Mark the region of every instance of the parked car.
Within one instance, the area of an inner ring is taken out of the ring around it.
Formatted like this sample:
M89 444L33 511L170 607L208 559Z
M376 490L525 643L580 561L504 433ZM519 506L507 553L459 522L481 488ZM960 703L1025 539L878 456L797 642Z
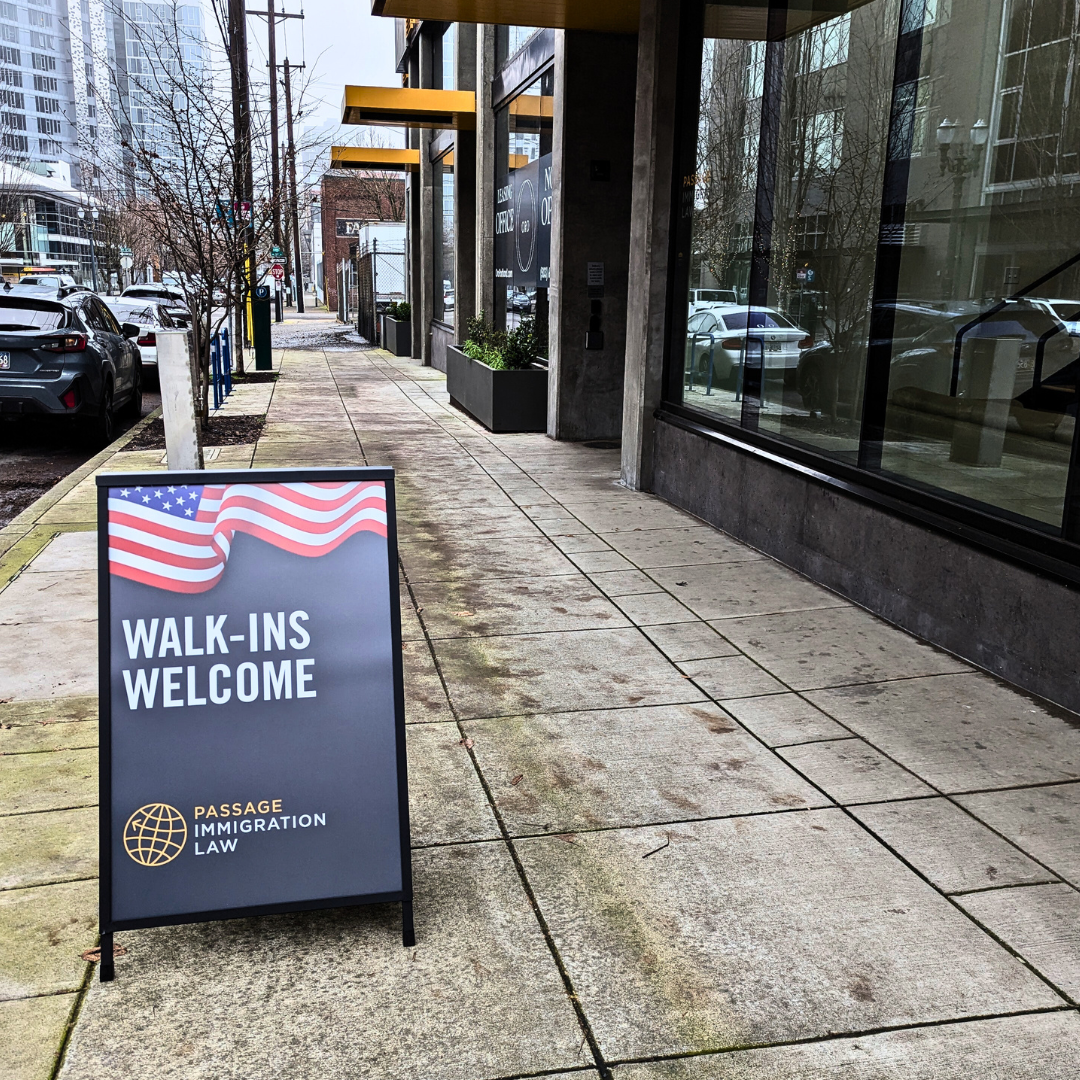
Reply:
M4 286L3 293L11 293L33 295L40 295L43 290L46 294L56 296L65 296L78 291L88 291L85 286L78 284L72 276L59 274L24 275L15 285L8 284Z
M176 329L177 327L165 304L156 301L134 298L109 299L106 304L119 322L136 324L140 328L136 341L141 354L144 374L157 373L157 346L156 335L158 330L167 329Z
M155 300L165 305L178 328L190 328L192 319L188 305L183 293L176 288L157 283L145 283L128 286L121 294L121 299L138 299Z
M101 299L91 292L79 292L63 297L0 292L0 415L38 414L79 422L96 444L105 444L114 438L114 418L118 413L138 417L142 409L142 368L140 350L133 340L139 333L139 326L127 321L122 326Z
M1063 323L1071 336L1080 337L1080 301L1074 300L1031 298L1029 302L1045 311L1049 314Z
M765 371L780 369L793 372L797 369L801 349L806 349L811 343L805 332L775 310L709 302L708 308L696 311L689 319L687 329L687 358L691 379L718 385L728 385L734 382L743 364L747 348L761 347Z
M820 412L835 416L841 410L854 417L859 413L870 330L870 316L868 312L841 337L844 343L839 352L832 340L821 341L803 352L798 362L796 386L805 407L812 412ZM915 340L948 317L948 312L919 301L898 301L893 304L893 331L889 346L893 354L910 347Z
M691 314L705 306L710 306L716 304L738 304L738 297L735 289L694 289L689 291L689 308Z

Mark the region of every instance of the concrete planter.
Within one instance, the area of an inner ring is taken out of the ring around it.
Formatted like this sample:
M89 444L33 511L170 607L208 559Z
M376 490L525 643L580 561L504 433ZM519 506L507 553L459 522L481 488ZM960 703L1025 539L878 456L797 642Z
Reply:
M547 426L547 391L548 373L546 369L537 367L519 370L497 370L471 359L454 345L447 348L447 390L452 400L492 432L543 432Z
M383 347L396 356L411 356L412 346L411 321L395 319L385 315L382 320L383 328Z

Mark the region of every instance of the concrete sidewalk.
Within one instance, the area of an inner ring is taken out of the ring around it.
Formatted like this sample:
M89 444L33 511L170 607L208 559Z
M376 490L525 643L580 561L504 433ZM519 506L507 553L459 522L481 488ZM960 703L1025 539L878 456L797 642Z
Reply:
M854 1080L1065 1080L1080 1062L1080 724L896 629L662 501L617 486L618 451L555 443L539 435L492 436L449 405L440 373L377 351L351 350L286 350L277 384L244 388L228 408L269 412L264 437L216 456L219 466L391 464L397 468L418 947L404 951L393 906L121 933L116 983L94 983L80 953L95 944L95 641L91 502L79 484L22 532L40 539L0 595L0 815L0 1042L11 1078L53 1076L74 1080L133 1077L478 1079L570 1074L623 1080L813 1078L839 1073ZM108 469L160 467L160 452L118 453Z

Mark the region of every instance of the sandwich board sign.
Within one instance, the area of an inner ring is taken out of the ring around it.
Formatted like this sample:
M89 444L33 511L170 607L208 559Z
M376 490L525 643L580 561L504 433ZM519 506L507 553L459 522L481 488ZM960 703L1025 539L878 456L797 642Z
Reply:
M414 941L393 470L388 468L110 474L98 476L99 640L101 744L100 855L101 980L113 979L113 933L126 929L376 902L401 902L405 944Z

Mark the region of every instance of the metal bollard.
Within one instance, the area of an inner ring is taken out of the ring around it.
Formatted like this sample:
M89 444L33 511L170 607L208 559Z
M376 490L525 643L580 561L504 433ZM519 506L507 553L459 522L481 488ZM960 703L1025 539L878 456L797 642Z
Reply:
M219 342L216 337L210 341L210 356L211 380L213 395L213 408L215 412L221 406L221 380L219 347Z
M229 332L227 325L222 328L220 333L222 366L224 377L226 396L232 393L232 382L231 373L232 363Z

